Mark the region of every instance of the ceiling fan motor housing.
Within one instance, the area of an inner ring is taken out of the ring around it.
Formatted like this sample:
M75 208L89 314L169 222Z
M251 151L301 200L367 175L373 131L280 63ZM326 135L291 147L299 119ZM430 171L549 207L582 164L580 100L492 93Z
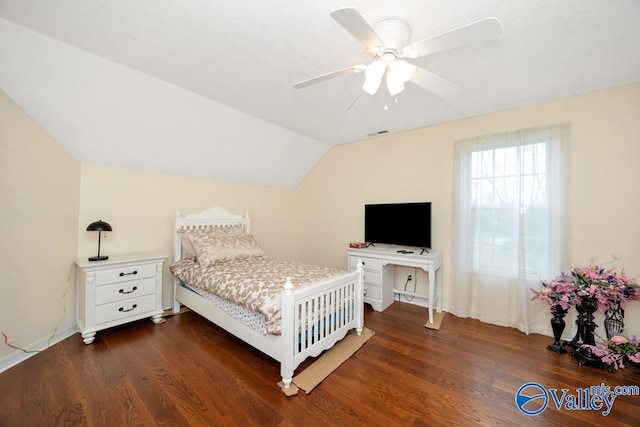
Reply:
M371 52L382 57L386 53L394 53L397 58L403 47L409 44L411 35L409 26L405 21L393 18L389 18L380 21L371 26L380 39L384 44L384 46L380 46L377 51ZM376 48L372 46L369 48Z

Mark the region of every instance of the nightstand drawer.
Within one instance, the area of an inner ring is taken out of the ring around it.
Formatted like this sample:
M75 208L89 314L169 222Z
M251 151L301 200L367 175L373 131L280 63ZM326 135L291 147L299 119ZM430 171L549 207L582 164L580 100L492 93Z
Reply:
M96 286L100 286L105 284L116 283L137 279L151 277L155 277L156 272L156 268L155 264L143 264L139 265L132 265L106 269L96 271Z
M156 283L155 276L140 280L133 280L125 282L108 285L100 286L96 288L96 305L98 305L125 300L130 298L134 298L155 293L156 289Z
M153 312L155 307L155 295L148 295L137 298L133 298L118 302L100 305L95 308L95 321L96 325L123 319L134 316L143 315L148 312Z

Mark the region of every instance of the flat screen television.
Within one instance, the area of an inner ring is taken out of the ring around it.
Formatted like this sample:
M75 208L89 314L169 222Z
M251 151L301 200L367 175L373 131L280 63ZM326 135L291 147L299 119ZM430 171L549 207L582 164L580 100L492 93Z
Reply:
M364 211L365 233L364 239L367 243L391 244L431 249L431 202L416 202L414 203L370 204L366 204Z

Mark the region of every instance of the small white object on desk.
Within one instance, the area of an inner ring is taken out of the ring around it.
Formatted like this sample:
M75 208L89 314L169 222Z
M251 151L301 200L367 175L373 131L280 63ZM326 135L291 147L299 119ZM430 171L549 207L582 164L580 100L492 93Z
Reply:
M85 344L91 344L94 340L96 332L100 330L148 317L155 323L162 322L162 281L163 263L167 257L162 254L142 254L112 256L106 261L90 261L85 258L75 261L78 267L77 284L77 307L76 320Z

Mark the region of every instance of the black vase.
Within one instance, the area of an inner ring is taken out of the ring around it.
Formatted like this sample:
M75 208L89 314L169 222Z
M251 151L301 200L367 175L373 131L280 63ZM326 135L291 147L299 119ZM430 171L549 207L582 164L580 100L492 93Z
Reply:
M597 326L594 321L594 317L593 313L598 309L598 300L594 297L582 297L581 304L576 306L579 314L576 322L578 326L578 332L572 341L576 341L577 346L573 354L577 359L580 365L588 365L611 370L611 367L602 361L601 357L593 353L590 346L595 346L595 340L594 331Z
M583 297L580 304L575 305L578 315L576 320L577 330L576 334L570 342L566 343L566 345L575 350L584 344L595 345L594 331L597 326L594 322L594 317L593 313L598 309L598 300L594 297Z
M547 348L560 354L565 353L566 349L564 347L560 342L561 337L566 325L564 318L567 312L567 311L560 306L557 305L552 308L552 312L553 316L551 320L551 326L553 331L554 339L554 343L550 345L549 344Z
M594 331L597 326L594 321L595 318L593 314L598 308L598 300L594 297L591 297L582 299L582 304L584 312L583 326L583 344L595 346L595 340Z
M608 308L605 310L605 314L604 325L607 337L609 339L616 335L623 335L624 327L624 309L618 304L613 307Z

